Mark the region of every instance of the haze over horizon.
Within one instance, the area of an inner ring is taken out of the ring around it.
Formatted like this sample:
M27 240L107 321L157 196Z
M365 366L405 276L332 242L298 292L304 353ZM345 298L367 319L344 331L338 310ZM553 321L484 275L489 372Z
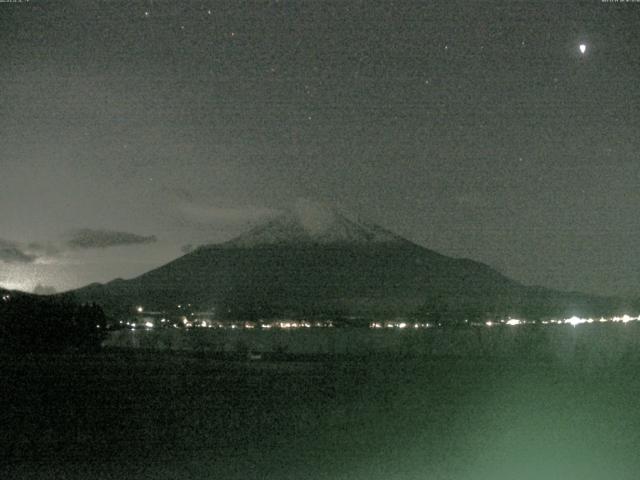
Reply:
M258 5L235 2L33 2L0 4L0 83L0 287L51 292L142 274L201 244L226 241L280 212L300 196L335 203L420 245L446 255L484 262L520 283L601 294L637 295L640 285L639 147L640 96L634 87L640 77L639 5L591 1L555 2L432 2L428 3L273 1Z

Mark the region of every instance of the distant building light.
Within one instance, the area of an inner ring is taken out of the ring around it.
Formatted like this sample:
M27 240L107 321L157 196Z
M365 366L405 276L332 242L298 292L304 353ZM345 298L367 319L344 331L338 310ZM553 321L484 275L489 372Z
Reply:
M576 326L583 323L586 323L586 319L580 318L576 316L572 317L564 320L565 325L566 324L570 324L575 327Z

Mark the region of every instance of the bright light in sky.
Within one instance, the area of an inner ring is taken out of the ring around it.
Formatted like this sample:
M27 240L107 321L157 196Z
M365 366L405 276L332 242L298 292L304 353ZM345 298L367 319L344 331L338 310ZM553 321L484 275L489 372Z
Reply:
M579 45L579 49L582 55L583 54L585 53L587 48L585 43Z

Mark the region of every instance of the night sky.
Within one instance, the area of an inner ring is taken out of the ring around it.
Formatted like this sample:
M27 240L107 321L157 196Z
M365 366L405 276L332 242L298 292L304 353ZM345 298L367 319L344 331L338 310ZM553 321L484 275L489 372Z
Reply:
M640 276L640 3L548 1L460 2L289 1L251 2L100 2L0 2L0 286L45 292L140 274L181 255L195 245L227 240L303 197L336 204L442 254L482 261L523 283L606 294L638 295Z

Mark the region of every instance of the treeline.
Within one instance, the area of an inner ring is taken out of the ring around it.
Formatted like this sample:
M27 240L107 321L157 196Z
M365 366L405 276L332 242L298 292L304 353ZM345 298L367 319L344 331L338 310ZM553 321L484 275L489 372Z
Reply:
M0 300L0 349L7 351L39 352L46 351L60 351L72 349L89 350L98 349L106 334L106 318L102 309L95 304L87 305L79 304L69 297L40 297L28 295L4 295Z

